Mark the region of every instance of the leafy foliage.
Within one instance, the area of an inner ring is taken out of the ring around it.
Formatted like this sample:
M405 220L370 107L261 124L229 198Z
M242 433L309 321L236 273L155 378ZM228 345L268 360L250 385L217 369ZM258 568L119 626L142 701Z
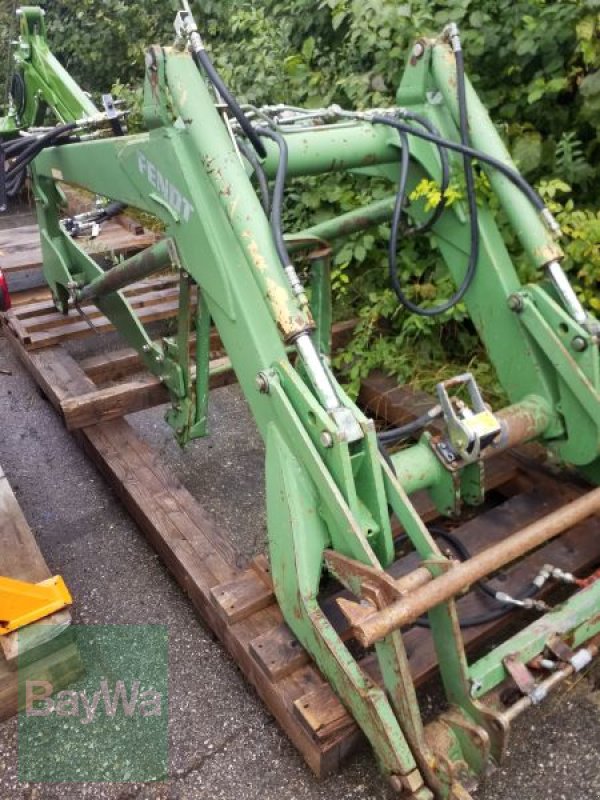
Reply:
M284 102L315 107L333 102L358 108L392 103L409 45L421 35L435 35L451 20L460 25L470 77L528 180L535 182L553 205L568 239L566 265L586 302L598 309L597 287L600 268L600 0L284 0L204 0L193 5L199 24L221 74L243 100L254 104ZM387 282L385 248L389 230L384 226L345 241L335 254L333 276L337 315L356 314L361 321L354 342L338 361L353 388L366 370L379 366L403 378L414 378L416 362L425 386L442 368L470 362L478 352L476 338L461 305L439 320L418 319L399 310ZM83 86L97 92L116 84L115 93L136 104L146 46L154 41L170 42L176 0L45 0L50 38L58 55ZM291 230L347 210L390 191L374 182L332 177L291 182L288 193L287 223ZM414 300L438 302L453 289L447 272L430 243L408 239L398 256L402 282L413 287ZM485 362L476 358L472 366L489 386L493 379ZM438 188L424 183L416 191L431 204ZM451 187L451 200L460 195L461 185ZM522 275L528 270L514 250ZM4 59L0 41L0 69Z

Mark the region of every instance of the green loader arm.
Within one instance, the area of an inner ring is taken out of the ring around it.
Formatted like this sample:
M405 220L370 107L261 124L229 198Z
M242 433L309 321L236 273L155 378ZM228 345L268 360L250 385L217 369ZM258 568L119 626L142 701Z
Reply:
M600 484L600 384L597 322L582 309L559 266L562 254L547 220L505 174L516 169L473 88L466 83L471 145L505 165L505 173L482 161L499 201L542 279L538 285L521 285L490 209L479 209L477 271L463 299L512 405L494 414L485 407L474 381L466 374L454 382L470 391L473 409L461 415L447 395L452 386L439 387L448 436L423 438L386 460L381 456L374 425L346 395L330 370L327 357L331 308L327 263L321 244L393 217L395 197L287 237L287 250L314 249L311 304L291 264L282 260L280 243L249 179L254 168L274 179L281 170L282 139L287 150L289 177L351 171L398 181L402 160L408 158L407 194L424 178L442 181L442 163L436 141L416 136L414 124L407 139L377 116L397 122L417 113L447 141L460 144L460 108L457 103L456 31L417 43L396 96L398 108L376 112L262 110L254 119L280 137L262 137L265 157L241 158L232 131L241 139L244 131L230 118L226 120L199 65L204 48L187 6L178 14L176 47L150 47L146 62L143 134L115 136L108 111L102 115L58 64L46 45L42 11L32 8L21 9L21 36L14 60L25 90L0 128L1 142L43 123L48 108L60 123L76 122L82 139L42 149L31 166L46 277L58 307L66 314L84 300L93 300L169 390L173 404L167 416L180 442L205 434L210 323L215 324L265 444L269 551L275 591L285 619L362 728L395 789L416 800L438 797L468 798L463 785L504 752L507 720L480 699L507 676L500 656L485 665L467 663L454 602L460 589L448 589L427 608L444 687L453 710L439 720L445 735L433 737L422 722L398 620L403 596L385 570L395 556L389 509L401 523L422 562L426 582L444 582L451 567L411 503L409 494L427 488L441 513L454 516L462 503L481 502L483 460L517 443L536 439ZM165 240L105 273L68 233L60 184L64 182L152 214L164 224ZM152 341L120 290L129 283L171 265L182 275L178 332L158 344ZM375 647L384 686L380 687L362 670L322 610L318 598L324 568L346 585L363 603L348 602L343 609L357 636ZM431 231L457 285L464 281L471 234L466 204L458 203L442 212ZM598 587L591 586L584 601L577 594L563 612L572 629L584 629L579 644L600 632ZM417 201L407 208L412 222L425 225L429 212ZM572 514L585 515L600 509L597 491ZM191 325L197 336L195 364L191 366L187 347ZM587 624L586 612L596 602L596 622ZM494 568L517 556L499 553Z

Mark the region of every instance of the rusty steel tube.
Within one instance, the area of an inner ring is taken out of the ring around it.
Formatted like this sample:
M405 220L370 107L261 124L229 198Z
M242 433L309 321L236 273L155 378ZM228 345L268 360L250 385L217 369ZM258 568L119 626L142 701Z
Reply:
M425 567L418 567L417 569L399 578L395 581L396 589L403 594L411 592L432 581L433 577L430 571Z
M500 410L496 415L501 424L502 432L498 440L490 447L483 449L482 458L486 459L506 450L534 439L543 434L551 424L553 417L551 409L543 399L535 396L525 398L520 402Z
M468 587L548 541L590 516L600 511L600 488L596 488L562 508L527 526L500 543L496 544L466 561L450 567L447 572L417 589L406 597L371 615L355 625L353 631L359 642L364 646L370 646L395 630L414 621L432 608L459 594Z
M172 239L166 238L108 270L96 278L76 293L77 302L82 303L118 291L135 282L162 270L178 264L178 260L176 248Z

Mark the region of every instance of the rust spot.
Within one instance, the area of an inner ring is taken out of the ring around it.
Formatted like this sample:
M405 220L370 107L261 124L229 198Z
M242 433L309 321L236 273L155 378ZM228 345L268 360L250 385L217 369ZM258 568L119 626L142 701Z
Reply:
M242 235L244 238L248 240L248 251L252 259L253 264L259 271L263 272L267 270L268 265L266 260L260 251L257 243L252 237L251 231L244 231Z
M564 254L562 250L558 245L552 244L544 244L534 249L533 253L536 258L538 258L545 263L562 258Z
M287 291L275 281L271 278L267 276L267 296L271 305L277 325L285 337L292 335L298 331L288 306L289 296Z

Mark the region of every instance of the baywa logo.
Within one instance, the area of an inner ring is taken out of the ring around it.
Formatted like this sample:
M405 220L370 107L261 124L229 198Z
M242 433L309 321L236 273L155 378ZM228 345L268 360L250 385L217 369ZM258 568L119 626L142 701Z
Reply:
M143 782L164 779L168 773L168 639L166 627L157 625L113 625L107 626L73 626L48 644L48 656L29 663L26 650L18 660L19 700L18 771L20 780L31 782ZM53 667L60 656L61 668Z
M152 689L140 691L141 681L133 681L129 695L124 681L117 681L112 692L107 680L101 680L99 689L90 696L87 691L64 690L57 692L54 699L54 685L48 681L25 680L26 703L25 710L26 716L36 716L47 717L53 713L58 717L75 717L84 725L92 724L99 710L107 717L114 718L120 710L125 717L131 717L138 713L142 716L160 716L162 712L162 695Z

